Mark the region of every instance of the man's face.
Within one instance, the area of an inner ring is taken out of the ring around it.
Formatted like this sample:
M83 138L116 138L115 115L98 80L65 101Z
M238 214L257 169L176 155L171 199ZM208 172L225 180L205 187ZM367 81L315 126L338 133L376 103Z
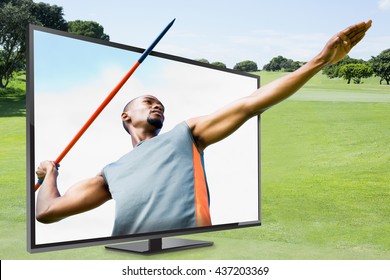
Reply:
M131 123L134 127L147 125L155 128L159 130L162 128L165 117L164 116L164 107L160 101L155 97L150 95L146 95L138 98L132 101L129 107L125 112L131 117Z

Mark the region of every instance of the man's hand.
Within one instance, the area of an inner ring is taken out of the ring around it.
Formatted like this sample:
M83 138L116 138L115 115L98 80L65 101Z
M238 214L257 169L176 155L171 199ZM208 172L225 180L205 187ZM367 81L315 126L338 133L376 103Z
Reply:
M58 175L57 167L55 165L52 161L42 161L37 169L36 174L39 180L44 180L44 177L45 179L47 173L55 172L55 175Z
M364 37L367 30L371 27L372 22L370 19L369 21L360 23L353 25L338 33L329 40L322 51L319 56L323 59L326 65L330 65L336 63L346 56L355 45Z

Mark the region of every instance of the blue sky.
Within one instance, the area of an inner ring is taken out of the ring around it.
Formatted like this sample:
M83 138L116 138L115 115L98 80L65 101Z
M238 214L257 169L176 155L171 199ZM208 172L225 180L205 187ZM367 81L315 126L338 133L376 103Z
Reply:
M324 1L302 0L289 1L285 0L244 0L240 1L212 0L183 1L177 0L152 1L118 0L102 1L98 0L48 0L44 2L64 7L64 16L67 21L79 19L96 21L103 25L106 33L112 41L143 48L147 47L153 39L170 20L177 19L173 27L156 48L156 50L193 59L206 58L211 62L221 61L231 68L238 62L249 59L255 61L260 68L274 56L281 55L296 60L307 61L319 51L330 36L356 22L372 19L374 23L363 43L350 53L352 57L367 59L390 47L390 0L328 0Z

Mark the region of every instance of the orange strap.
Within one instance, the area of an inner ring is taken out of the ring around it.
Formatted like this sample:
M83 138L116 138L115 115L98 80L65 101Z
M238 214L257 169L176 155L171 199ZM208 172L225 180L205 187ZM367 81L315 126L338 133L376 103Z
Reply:
M197 226L208 226L212 225L211 222L208 197L207 188L204 171L199 152L193 143L193 154L194 176L194 184L195 202L196 220Z

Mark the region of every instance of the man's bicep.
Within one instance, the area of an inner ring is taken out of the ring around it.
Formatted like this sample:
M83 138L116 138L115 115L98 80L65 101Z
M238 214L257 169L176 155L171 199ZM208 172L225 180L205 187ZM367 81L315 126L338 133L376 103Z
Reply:
M73 215L88 211L97 207L101 205L107 201L111 199L111 195L108 189L105 181L103 177L99 175L96 176L77 183L68 189L62 197L59 197L57 202L53 206L52 213L60 219Z
M197 141L198 147L202 150L208 146L225 138L231 134L250 118L254 115L250 101L251 97L244 97L226 106L211 114L193 118L186 121L191 130L195 140Z

